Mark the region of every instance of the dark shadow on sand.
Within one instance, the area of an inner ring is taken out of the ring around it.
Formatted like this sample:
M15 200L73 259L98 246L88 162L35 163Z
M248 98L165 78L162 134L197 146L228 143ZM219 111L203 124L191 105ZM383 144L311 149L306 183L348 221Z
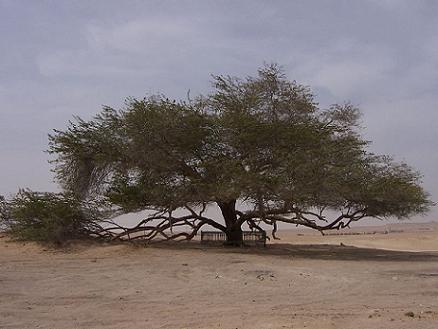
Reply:
M264 256L274 256L290 258L324 260L347 261L367 261L390 262L438 262L438 251L422 252L397 251L391 250L357 247L345 245L323 244L299 244L281 243L269 244L265 247L246 246L244 247L232 247L219 244L213 245L208 245L202 244L198 241L185 241L181 242L173 241L166 241L147 243L141 241L129 242L108 242L92 240L73 240L61 246L46 246L48 251L57 252L74 252L78 250L78 246L85 247L90 247L98 245L106 245L127 244L140 248L160 248L179 251L186 250L196 250L200 252L246 254ZM6 239L5 241L9 243L19 243L24 244L27 242L11 240L6 234L0 234L0 239Z
M406 262L438 262L438 252L420 252L398 251L368 248L363 248L344 245L314 244L305 244L301 245L284 243L268 244L266 248L260 247L227 247L218 245L214 246L208 246L202 245L198 242L193 241L182 243L160 243L148 245L155 248L184 249L192 249L201 250L207 252L232 253L257 255L264 256L277 256L306 259L348 261L368 261L391 262L395 261Z
M265 251L277 255L286 255L299 258L326 260L368 261L433 261L438 262L438 252L418 252L398 251L369 248L363 248L351 246L341 245L316 244L312 245L297 245L282 243L282 244L269 245L269 250Z

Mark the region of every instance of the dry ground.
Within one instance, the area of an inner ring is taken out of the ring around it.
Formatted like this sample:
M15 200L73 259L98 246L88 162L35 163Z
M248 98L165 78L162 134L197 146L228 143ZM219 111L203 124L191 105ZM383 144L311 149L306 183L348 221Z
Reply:
M30 243L26 244L11 242L4 235L0 240L0 329L49 328L57 329L72 328L262 328L397 328L438 329L438 229L404 226L403 232L323 237L305 231L283 232L283 240L264 249L207 248L195 243L187 245L139 248L125 245L96 245L76 244L64 250L47 249Z

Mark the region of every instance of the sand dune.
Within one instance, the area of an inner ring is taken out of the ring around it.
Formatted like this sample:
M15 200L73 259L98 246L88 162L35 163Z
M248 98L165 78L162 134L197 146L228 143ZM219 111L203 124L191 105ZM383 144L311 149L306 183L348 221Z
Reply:
M432 222L419 224L412 223L400 224L391 224L383 226L378 226L360 227L328 232L322 237L320 233L310 230L287 230L281 231L277 234L282 240L272 240L273 243L310 244L332 244L337 245L341 244L358 247L405 251L438 251L438 223Z
M119 245L74 244L67 249L55 250L28 243L9 242L6 236L0 237L0 329L48 328L264 328L438 328L438 231L433 228L403 226L389 234L373 233L373 228L360 228L357 232L368 234L320 236L308 231L288 231L280 232L283 239L270 244L266 249L244 248L208 248L197 243L146 247Z

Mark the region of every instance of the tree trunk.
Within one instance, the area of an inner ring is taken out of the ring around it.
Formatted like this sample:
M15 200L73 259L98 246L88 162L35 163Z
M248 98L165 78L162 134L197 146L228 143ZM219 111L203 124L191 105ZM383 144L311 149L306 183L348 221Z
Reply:
M243 235L241 227L241 223L238 221L235 206L236 200L232 200L227 202L217 202L220 208L225 221L227 242L226 241L227 245L240 246L243 244Z
M226 244L228 245L235 246L242 246L243 244L243 234L242 230L240 226L234 226L236 227L227 228L226 237L227 235L227 240Z

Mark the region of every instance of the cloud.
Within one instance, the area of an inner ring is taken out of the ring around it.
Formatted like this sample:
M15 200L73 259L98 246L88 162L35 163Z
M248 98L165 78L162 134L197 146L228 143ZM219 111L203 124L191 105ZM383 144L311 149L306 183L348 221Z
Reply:
M110 25L89 25L87 28L86 37L90 48L102 52L109 50L119 51L128 55L132 53L145 55L150 54L151 50L155 49L163 44L175 48L184 45L186 35L193 35L196 31L193 27L191 22L185 20L177 19L167 20L154 17L141 20L130 21L124 24Z
M210 74L251 75L265 61L276 61L284 66L290 78L311 86L317 93L322 106L349 100L363 109L366 138L374 140L373 151L391 154L416 166L425 173L425 181L434 198L438 199L438 179L435 174L438 163L436 155L437 90L438 46L436 14L438 3L423 1L368 0L359 2L343 1L278 1L271 3L264 1L132 1L128 7L117 1L86 2L0 2L0 30L4 41L0 45L0 137L3 162L0 173L0 194L12 192L22 176L32 186L44 186L53 179L46 165L47 132L54 128L63 128L74 113L89 118L104 104L120 107L127 96L143 97L147 93L163 92L173 98L184 98L189 88L193 94L209 92Z
M397 60L393 55L390 49L378 45L364 44L352 39L338 40L331 45L317 50L309 55L307 52L302 53L295 61L299 63L294 72L299 75L301 79L309 83L314 87L328 90L335 99L353 99L361 98L363 91L371 88L389 77L395 68Z

